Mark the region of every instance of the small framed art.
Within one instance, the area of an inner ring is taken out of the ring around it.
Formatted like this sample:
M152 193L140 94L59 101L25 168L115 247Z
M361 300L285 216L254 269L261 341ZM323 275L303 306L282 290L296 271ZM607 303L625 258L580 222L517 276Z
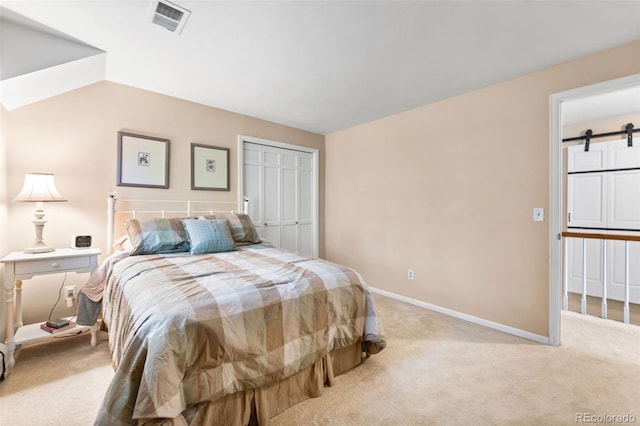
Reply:
M198 190L230 191L230 182L229 158L230 152L229 148L219 147L193 143L191 145L191 190Z
M118 132L117 163L117 186L128 186L154 188L169 188L169 140L165 139L122 132Z

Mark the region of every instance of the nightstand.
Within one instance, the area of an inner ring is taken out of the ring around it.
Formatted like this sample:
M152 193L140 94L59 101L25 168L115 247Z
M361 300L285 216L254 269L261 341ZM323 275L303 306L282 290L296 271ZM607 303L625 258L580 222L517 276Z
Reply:
M91 330L91 347L96 345L97 324L91 327L77 325L67 330L52 334L40 329L40 323L23 325L22 316L22 281L40 275L71 272L80 273L91 273L98 267L98 257L101 253L100 249L92 248L86 249L57 249L49 253L29 254L20 251L11 253L0 260L4 265L4 280L6 308L6 344L8 348L8 357L7 374L15 363L14 353L17 345L60 336L76 334L87 329ZM14 293L15 295L15 312L14 309Z

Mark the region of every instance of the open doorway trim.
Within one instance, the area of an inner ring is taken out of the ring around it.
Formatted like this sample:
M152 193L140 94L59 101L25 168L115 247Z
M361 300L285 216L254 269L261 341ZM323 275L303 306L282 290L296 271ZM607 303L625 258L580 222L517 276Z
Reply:
M560 345L562 294L562 246L561 242L562 220L562 119L562 102L624 89L640 85L640 73L630 76L556 93L550 96L550 192L549 253L550 257L549 278L549 345Z

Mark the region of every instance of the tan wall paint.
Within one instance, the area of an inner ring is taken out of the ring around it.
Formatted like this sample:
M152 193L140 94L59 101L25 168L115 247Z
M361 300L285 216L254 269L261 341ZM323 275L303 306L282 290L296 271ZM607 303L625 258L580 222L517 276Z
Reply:
M68 246L70 234L87 233L94 235L96 247L106 250L106 199L111 191L116 190L119 198L186 199L236 201L238 188L237 137L243 135L317 148L320 152L320 252L323 253L324 217L324 136L245 116L110 82L102 82L5 113L8 167L1 182L6 180L10 199L16 196L22 185L24 172L53 172L58 190L70 201L63 203L49 203L45 207L45 241L50 245L58 247ZM170 189L148 189L116 186L116 156L117 134L119 130L170 139ZM230 148L231 192L190 191L190 145L195 142ZM47 315L56 298L62 276L52 275L47 277L37 277L24 284L24 322L40 321ZM20 250L34 242L34 229L31 223L34 207L31 203L8 202L8 225L2 228L2 239L7 241L3 251ZM69 274L67 282L81 286L87 276ZM68 313L65 307L54 314Z
M584 136L586 130L591 129L594 134L598 134L619 131L625 131L625 127L627 123L634 123L634 129L640 128L640 113L634 113L611 117L606 117L586 122L563 126L563 138L569 138L573 137ZM613 140L625 139L627 135L614 136L602 138L591 139L591 143L595 143ZM584 143L583 140L579 142L567 142L563 144L563 149L567 146ZM640 138L635 132L633 138Z
M549 208L549 96L555 93L640 72L640 42L636 42L366 124L328 135L326 139L326 258L357 268L373 287L544 336L549 336L549 222L532 222L532 208L539 207ZM415 270L415 280L407 280L407 271Z

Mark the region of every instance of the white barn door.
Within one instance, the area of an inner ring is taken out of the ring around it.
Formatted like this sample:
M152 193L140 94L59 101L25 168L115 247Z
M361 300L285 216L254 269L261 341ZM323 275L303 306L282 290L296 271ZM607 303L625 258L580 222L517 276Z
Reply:
M577 145L568 148L567 187L567 230L610 234L640 234L640 146L627 147L627 139L609 142L592 143L588 152L584 152L584 145ZM603 264L603 245L607 244L607 298L615 300L625 300L625 243L621 241L606 241L586 239L586 269L587 295L602 297L604 273ZM583 280L583 247L581 239L571 239L569 243L568 264L568 291L581 293ZM629 259L630 303L640 303L640 243L629 242Z
M243 194L250 199L250 216L256 227L261 238L279 247L309 255L316 256L318 252L317 221L317 178L316 163L313 152L295 149L277 143L265 141L248 142L246 138L241 142L243 151L242 170Z

